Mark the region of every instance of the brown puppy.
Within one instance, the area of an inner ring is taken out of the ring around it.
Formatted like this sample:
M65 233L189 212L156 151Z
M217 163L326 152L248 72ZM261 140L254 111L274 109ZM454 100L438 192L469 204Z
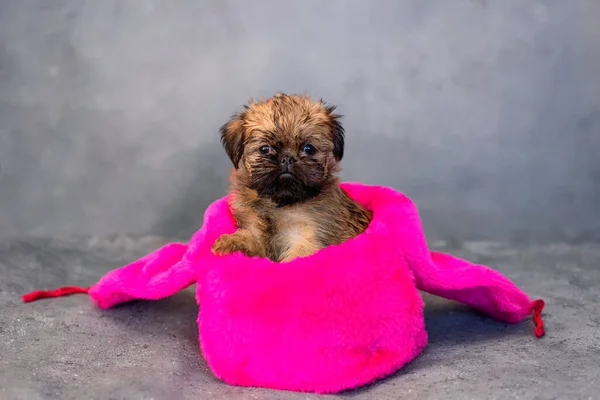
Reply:
M288 261L300 256L307 256L324 247L340 243L363 232L370 222L372 216L371 212L352 200L339 186L337 175L344 150L344 130L339 120L340 116L333 113L336 107L327 105L322 101L314 101L305 96L278 94L268 100L260 102L250 101L243 112L236 115L221 128L222 143L235 168L231 175L231 205L233 214L239 228L234 234L221 236L212 247L213 253L222 254L240 251L249 256L267 257L275 261Z

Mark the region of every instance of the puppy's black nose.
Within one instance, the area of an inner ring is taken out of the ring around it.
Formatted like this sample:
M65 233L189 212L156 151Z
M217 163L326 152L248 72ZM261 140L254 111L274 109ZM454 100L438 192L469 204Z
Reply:
M280 159L280 163L282 171L284 172L288 172L292 169L294 162L293 158L289 156L282 156Z

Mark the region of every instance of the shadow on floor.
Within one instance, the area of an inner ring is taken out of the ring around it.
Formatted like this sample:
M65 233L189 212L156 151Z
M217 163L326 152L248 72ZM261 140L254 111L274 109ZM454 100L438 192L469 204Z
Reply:
M212 378L212 374L207 374L209 368L200 350L197 325L198 309L195 298L195 285L192 286L170 297L158 300L145 300L133 301L118 305L108 310L100 310L102 317L121 327L119 331L133 338L137 335L144 337L154 337L153 342L160 343L173 351L173 356L182 367L181 375L189 375L192 379L200 373Z
M493 341L503 337L514 335L520 335L526 320L519 324L510 325L496 321L465 305L426 294L422 294L425 301L425 322L428 335L428 345L421 354L387 379L377 381L369 385L343 392L344 397L352 397L361 395L380 385L384 384L395 377L415 372L422 365L423 358L438 347L458 346L469 345L469 342Z

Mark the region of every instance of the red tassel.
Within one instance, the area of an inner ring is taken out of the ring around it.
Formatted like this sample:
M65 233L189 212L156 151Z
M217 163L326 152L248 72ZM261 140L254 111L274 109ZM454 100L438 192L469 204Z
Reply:
M532 312L533 312L532 316L534 324L534 331L535 335L539 338L545 335L544 323L541 316L542 311L546 303L541 299L539 299L532 302Z
M46 298L51 298L65 296L78 293L88 293L89 288L80 287L74 286L70 286L49 290L40 290L25 294L22 296L23 302L30 302L35 301L39 299Z

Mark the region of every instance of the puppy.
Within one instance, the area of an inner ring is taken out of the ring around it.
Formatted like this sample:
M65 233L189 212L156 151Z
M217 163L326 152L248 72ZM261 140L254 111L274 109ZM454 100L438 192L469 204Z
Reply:
M340 161L344 153L345 133L333 106L326 105L323 101L315 101L306 96L279 94L262 102L250 101L244 111L233 116L220 130L223 145L234 166L231 176L230 205L239 229L231 235L224 235L217 239L212 248L215 254L225 254L239 251L249 256L266 257L278 262L286 262L298 257L308 256L327 246L341 243L363 232L371 221L372 213L350 198L339 186L338 174Z

